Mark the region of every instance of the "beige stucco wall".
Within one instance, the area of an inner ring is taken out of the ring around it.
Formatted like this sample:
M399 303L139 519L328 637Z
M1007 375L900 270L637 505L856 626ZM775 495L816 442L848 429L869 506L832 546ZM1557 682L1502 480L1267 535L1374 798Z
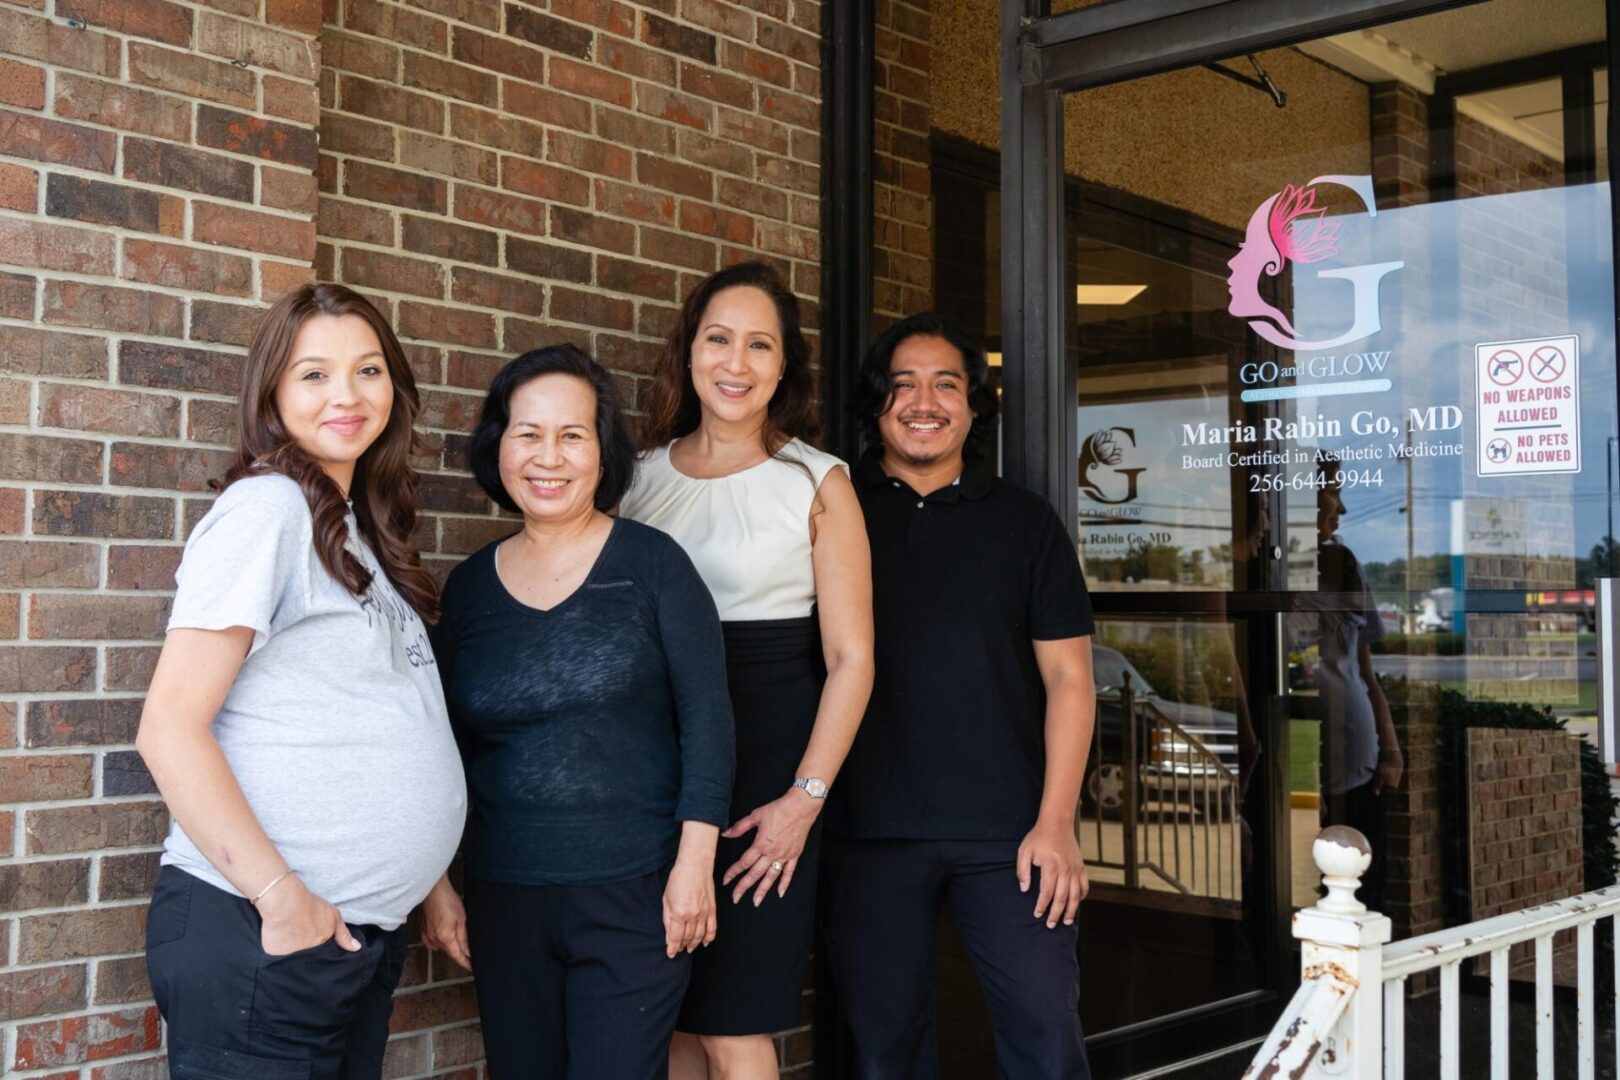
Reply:
M1298 182L1326 173L1370 172L1369 101L1367 86L1290 48L1259 54L1260 63L1288 96L1287 108L1277 110L1267 95L1199 67L1070 95L1065 106L1065 155L1069 173L1134 193L1240 229L1257 203L1286 180ZM995 0L938 0L933 5L932 123L935 129L990 147L999 146L998 6ZM1247 75L1252 69L1240 57L1229 64Z

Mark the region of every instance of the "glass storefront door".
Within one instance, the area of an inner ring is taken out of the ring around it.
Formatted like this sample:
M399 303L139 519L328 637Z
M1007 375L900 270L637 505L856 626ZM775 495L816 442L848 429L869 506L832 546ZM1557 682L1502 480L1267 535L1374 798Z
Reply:
M1082 914L1082 1015L1099 1075L1130 1075L1263 1035L1298 978L1287 918L1317 895L1309 844L1324 823L1350 823L1370 837L1376 858L1362 893L1406 937L1613 883L1613 848L1583 835L1579 772L1596 711L1594 582L1617 573L1613 527L1617 439L1613 235L1608 181L1606 27L1602 0L1491 1L1071 93L1064 100L1061 195L1022 212L1063 220L1063 354L1074 388L1072 435L1047 449L1073 467L1075 535L1097 609L1098 726L1077 825L1094 886ZM1000 348L1000 170L967 121L932 140L935 301ZM992 1076L988 1037L942 970L942 1031L953 1076ZM1427 1014L1414 1005L1408 1039L1421 1058Z
M1099 1050L1135 1067L1156 1062L1156 1047L1135 1035L1287 985L1298 962L1277 943L1278 915L1315 901L1309 844L1324 823L1353 824L1373 842L1374 864L1361 894L1405 936L1574 893L1587 883L1578 812L1542 820L1560 800L1468 782L1496 767L1467 733L1529 724L1580 732L1594 717L1593 579L1611 575L1616 391L1610 194L1596 167L1603 4L1561 4L1562 34L1533 34L1526 4L1491 2L1070 95L1065 106L1072 290L1066 354L1077 373L1077 542L1102 617L1097 638L1101 723L1080 831L1099 885L1088 905L1083 965L1093 992L1083 1010ZM1121 969L1156 973L1120 983Z

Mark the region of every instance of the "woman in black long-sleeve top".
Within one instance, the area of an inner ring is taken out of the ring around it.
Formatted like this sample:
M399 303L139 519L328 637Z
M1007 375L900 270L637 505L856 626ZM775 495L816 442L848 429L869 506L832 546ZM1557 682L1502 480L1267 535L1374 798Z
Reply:
M576 348L560 345L524 354L505 366L493 383L469 451L474 473L492 499L524 515L523 530L476 553L450 574L434 646L467 772L471 810L465 842L467 909L442 889L427 906L423 937L474 970L488 1060L499 1076L650 1078L665 1075L669 1041L690 974L690 954L715 934L713 867L719 827L726 823L733 772L733 731L720 624L710 594L682 549L660 531L606 515L628 484L635 459L609 375Z

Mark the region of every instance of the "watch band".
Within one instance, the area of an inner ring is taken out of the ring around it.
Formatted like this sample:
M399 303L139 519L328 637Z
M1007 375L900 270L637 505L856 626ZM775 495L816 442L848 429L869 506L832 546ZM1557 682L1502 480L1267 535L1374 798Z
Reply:
M823 780L817 777L799 777L794 780L793 786L804 791L811 797L817 799L824 799L830 790L830 786Z

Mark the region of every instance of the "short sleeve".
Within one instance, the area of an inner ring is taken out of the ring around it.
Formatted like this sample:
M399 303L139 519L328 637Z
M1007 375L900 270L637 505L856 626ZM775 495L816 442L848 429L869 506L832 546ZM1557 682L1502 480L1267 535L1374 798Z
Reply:
M834 455L819 450L795 439L794 445L799 459L809 471L817 492L828 475L835 469L842 469L848 476L850 468L844 461Z
M1093 613L1076 549L1055 513L1043 503L1037 530L1038 538L1032 562L1028 611L1030 635L1035 640L1056 640L1091 635L1094 629Z
M1356 560L1354 566L1355 580L1362 598L1364 624L1360 637L1359 645L1369 646L1381 640L1385 634L1382 616L1378 609L1377 601L1360 563Z
M279 477L255 477L233 483L192 531L176 574L177 591L167 629L221 630L241 625L255 631L249 656L267 642L275 627L299 616L307 604L308 569L312 546L310 516L301 492L292 481Z

